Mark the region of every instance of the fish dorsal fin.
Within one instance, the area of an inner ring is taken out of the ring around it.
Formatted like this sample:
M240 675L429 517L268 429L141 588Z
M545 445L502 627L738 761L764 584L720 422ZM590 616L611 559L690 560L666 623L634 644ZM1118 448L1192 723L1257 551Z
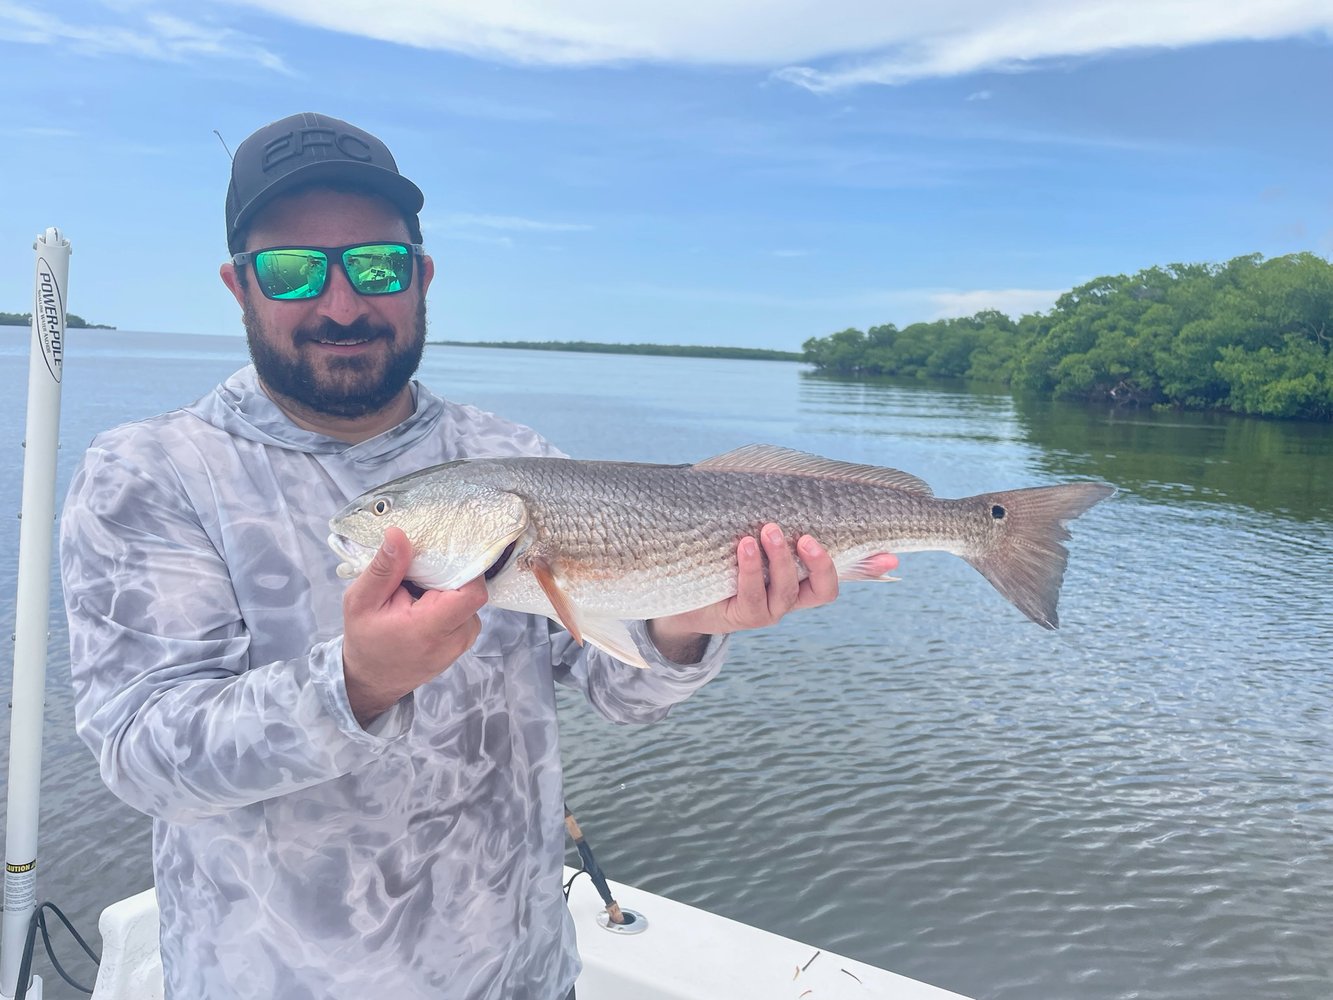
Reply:
M737 472L770 472L819 478L830 478L879 485L928 496L934 495L928 484L914 475L892 468L843 462L783 447L763 444L751 444L697 463L692 467L699 470Z

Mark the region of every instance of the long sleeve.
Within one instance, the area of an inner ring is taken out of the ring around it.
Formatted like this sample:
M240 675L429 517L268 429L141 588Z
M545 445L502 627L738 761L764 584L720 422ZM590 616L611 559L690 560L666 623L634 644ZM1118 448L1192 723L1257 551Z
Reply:
M252 665L251 639L227 568L197 516L164 482L104 451L92 449L73 480L62 520L61 560L70 630L77 731L97 756L105 783L124 801L152 816L181 823L256 802L336 777L374 758L410 725L411 701L402 702L365 733L354 720L342 681L341 638L336 635L291 658ZM291 604L298 605L308 587L288 578Z
M552 650L556 665L555 676L558 682L582 690L590 704L601 716L615 723L628 724L652 723L665 718L673 707L688 698L715 677L721 671L730 637L716 636L711 638L700 661L694 664L678 664L664 658L648 636L646 622L633 622L631 634L649 666L648 670L628 665L591 646L580 648L569 634L562 630L552 636Z

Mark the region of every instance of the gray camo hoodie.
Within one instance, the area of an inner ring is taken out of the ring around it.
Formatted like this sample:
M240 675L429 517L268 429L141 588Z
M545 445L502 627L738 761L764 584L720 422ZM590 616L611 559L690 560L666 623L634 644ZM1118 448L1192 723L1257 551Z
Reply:
M560 455L534 431L469 406L447 402L415 382L416 411L407 422L354 446L294 426L260 389L253 368L244 368L192 406L106 431L94 439L72 481L62 517L60 544L78 728L113 793L154 819L154 863L167 998L197 1000L273 997L295 1000L392 996L401 1000L553 1000L564 997L579 971L573 931L560 893L564 814L553 683L577 685L600 714L619 723L655 722L717 673L726 643L715 639L701 664L679 667L656 654L640 623L634 632L653 669L637 671L549 629L547 619L485 607L480 639L456 664L363 730L352 715L342 677L341 601L345 587L326 542L328 518L349 500L377 484L429 465L481 455Z

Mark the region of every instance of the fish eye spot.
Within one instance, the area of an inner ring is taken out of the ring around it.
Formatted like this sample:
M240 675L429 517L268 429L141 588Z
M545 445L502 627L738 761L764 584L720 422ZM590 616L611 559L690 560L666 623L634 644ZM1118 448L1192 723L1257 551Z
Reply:
M1001 520L1006 517L1007 512L1004 506L997 504L992 506L991 511L992 517L996 520Z
M377 499L372 503L371 508L372 512L377 515L385 515L391 508L391 502L386 498L381 497Z

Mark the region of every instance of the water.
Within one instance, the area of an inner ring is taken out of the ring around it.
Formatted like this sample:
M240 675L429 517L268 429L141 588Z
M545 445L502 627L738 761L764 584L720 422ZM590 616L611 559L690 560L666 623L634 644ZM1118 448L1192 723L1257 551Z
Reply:
M1114 483L1122 492L1078 521L1056 634L1027 623L963 562L937 553L904 556L900 584L848 586L838 604L797 615L775 629L738 638L724 674L656 727L609 727L570 693L560 696L569 801L610 876L978 998L1324 999L1333 987L1333 603L1327 578L1333 544L1333 428L1016 402L1008 396L915 382L853 383L812 377L794 364L429 347L422 377L448 394L534 425L577 457L688 461L756 440L905 469L925 477L942 497L1088 476ZM54 617L46 725L39 894L58 903L89 933L102 906L150 884L148 822L103 791L92 757L73 734L62 621ZM72 331L67 354L59 490L96 429L193 400L246 359L237 339ZM18 510L27 339L0 336L0 367L14 392L0 400L10 474L0 478L0 508ZM0 627L12 623L17 526L0 539ZM49 997L75 997L40 961ZM92 982L62 932L56 946Z

